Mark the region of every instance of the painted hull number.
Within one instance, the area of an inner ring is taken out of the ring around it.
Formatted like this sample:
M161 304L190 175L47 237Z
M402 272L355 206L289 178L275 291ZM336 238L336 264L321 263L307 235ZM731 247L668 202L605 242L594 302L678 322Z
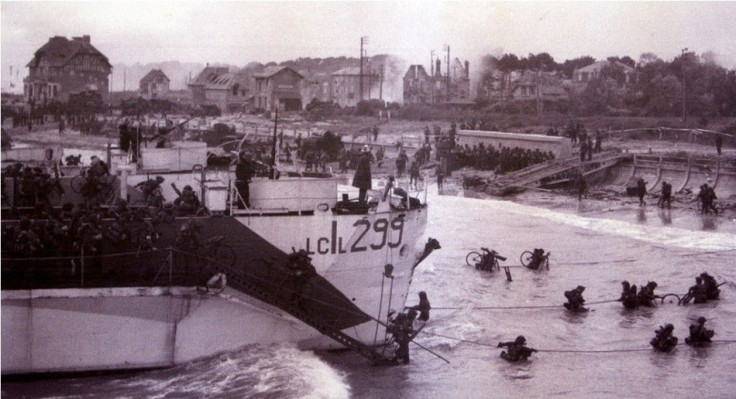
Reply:
M397 217L390 221L385 218L379 218L372 222L364 219L356 221L353 225L356 229L357 238L348 248L344 247L350 239L348 238L338 237L337 221L332 221L331 233L329 237L324 236L320 237L313 241L309 236L306 240L305 250L310 254L338 254L360 252L371 250L380 250L387 246L390 248L398 248L401 244L403 239L404 221L404 217Z

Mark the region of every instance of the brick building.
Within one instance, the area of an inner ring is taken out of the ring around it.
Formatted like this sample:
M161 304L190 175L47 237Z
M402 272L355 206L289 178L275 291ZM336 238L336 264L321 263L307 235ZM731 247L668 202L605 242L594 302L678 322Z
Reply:
M160 98L166 96L170 89L170 80L161 69L153 69L140 80L139 87L139 93L146 98Z
M101 52L91 45L90 35L85 35L81 37L73 37L71 41L65 37L59 36L51 37L48 42L36 51L32 60L26 65L29 69L29 75L24 80L24 97L26 101L42 104L54 100L64 102L68 101L70 94L78 93L84 91L96 91L104 97L109 93L109 77L112 67L107 58Z

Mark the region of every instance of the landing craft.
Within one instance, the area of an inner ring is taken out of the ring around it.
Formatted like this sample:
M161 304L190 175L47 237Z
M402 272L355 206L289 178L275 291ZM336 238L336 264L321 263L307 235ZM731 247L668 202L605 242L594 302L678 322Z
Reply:
M110 160L117 195L103 206L103 231L114 223L112 202L130 193L130 205L134 211L145 208L133 186L155 175L164 176L163 193L167 201L175 197L169 184L193 187L210 214L163 219L158 226L159 237L151 249L144 249L133 239L117 246L105 239L100 248L42 250L31 256L17 252L3 240L2 265L2 371L3 375L168 367L253 344L292 342L305 349L328 349L348 347L378 363L387 360L371 347L383 344L375 329L384 330L389 309L403 309L415 265L428 254L420 240L427 222L428 205L403 207L399 198L390 197L384 202L379 192L372 192L371 207L361 212L344 199L352 192L337 177L313 178L291 173L279 179L256 179L250 183L250 208L238 209L239 198L231 173L205 171L206 148L190 142L173 142L170 148L144 148L137 163L129 163L126 154L113 153ZM14 229L22 215L31 213L32 209L23 209L17 182L8 177L4 182L9 202L3 203L2 230ZM193 220L201 226L201 248L183 248L176 243L182 227ZM65 201L80 203L83 199L70 188L77 171L69 169L61 179L66 194L53 204L56 212ZM302 249L307 252L316 273L306 279L290 259ZM387 263L393 266L393 278L384 276Z

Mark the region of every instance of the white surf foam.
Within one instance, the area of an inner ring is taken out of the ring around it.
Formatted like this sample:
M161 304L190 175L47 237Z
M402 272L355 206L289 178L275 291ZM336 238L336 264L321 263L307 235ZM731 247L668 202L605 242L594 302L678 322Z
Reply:
M479 199L443 196L432 196L431 201L435 205L430 212L440 214L451 211L457 207L466 207L470 205L492 212L502 212L538 218L583 229L600 233L617 235L655 244L678 247L696 250L736 250L736 238L733 234L717 232L696 231L673 227L666 227L635 224L624 221L601 218L592 218L510 202L490 199Z

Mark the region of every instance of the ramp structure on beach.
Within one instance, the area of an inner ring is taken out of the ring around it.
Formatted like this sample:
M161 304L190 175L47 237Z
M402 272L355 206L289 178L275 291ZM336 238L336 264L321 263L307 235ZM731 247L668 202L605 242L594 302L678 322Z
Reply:
M578 157L570 157L551 161L531 166L524 169L509 173L489 183L485 191L490 194L502 196L536 188L551 188L572 183L581 171L584 177L599 173L616 165L629 156L613 152L605 152L597 155L593 160L581 162Z

